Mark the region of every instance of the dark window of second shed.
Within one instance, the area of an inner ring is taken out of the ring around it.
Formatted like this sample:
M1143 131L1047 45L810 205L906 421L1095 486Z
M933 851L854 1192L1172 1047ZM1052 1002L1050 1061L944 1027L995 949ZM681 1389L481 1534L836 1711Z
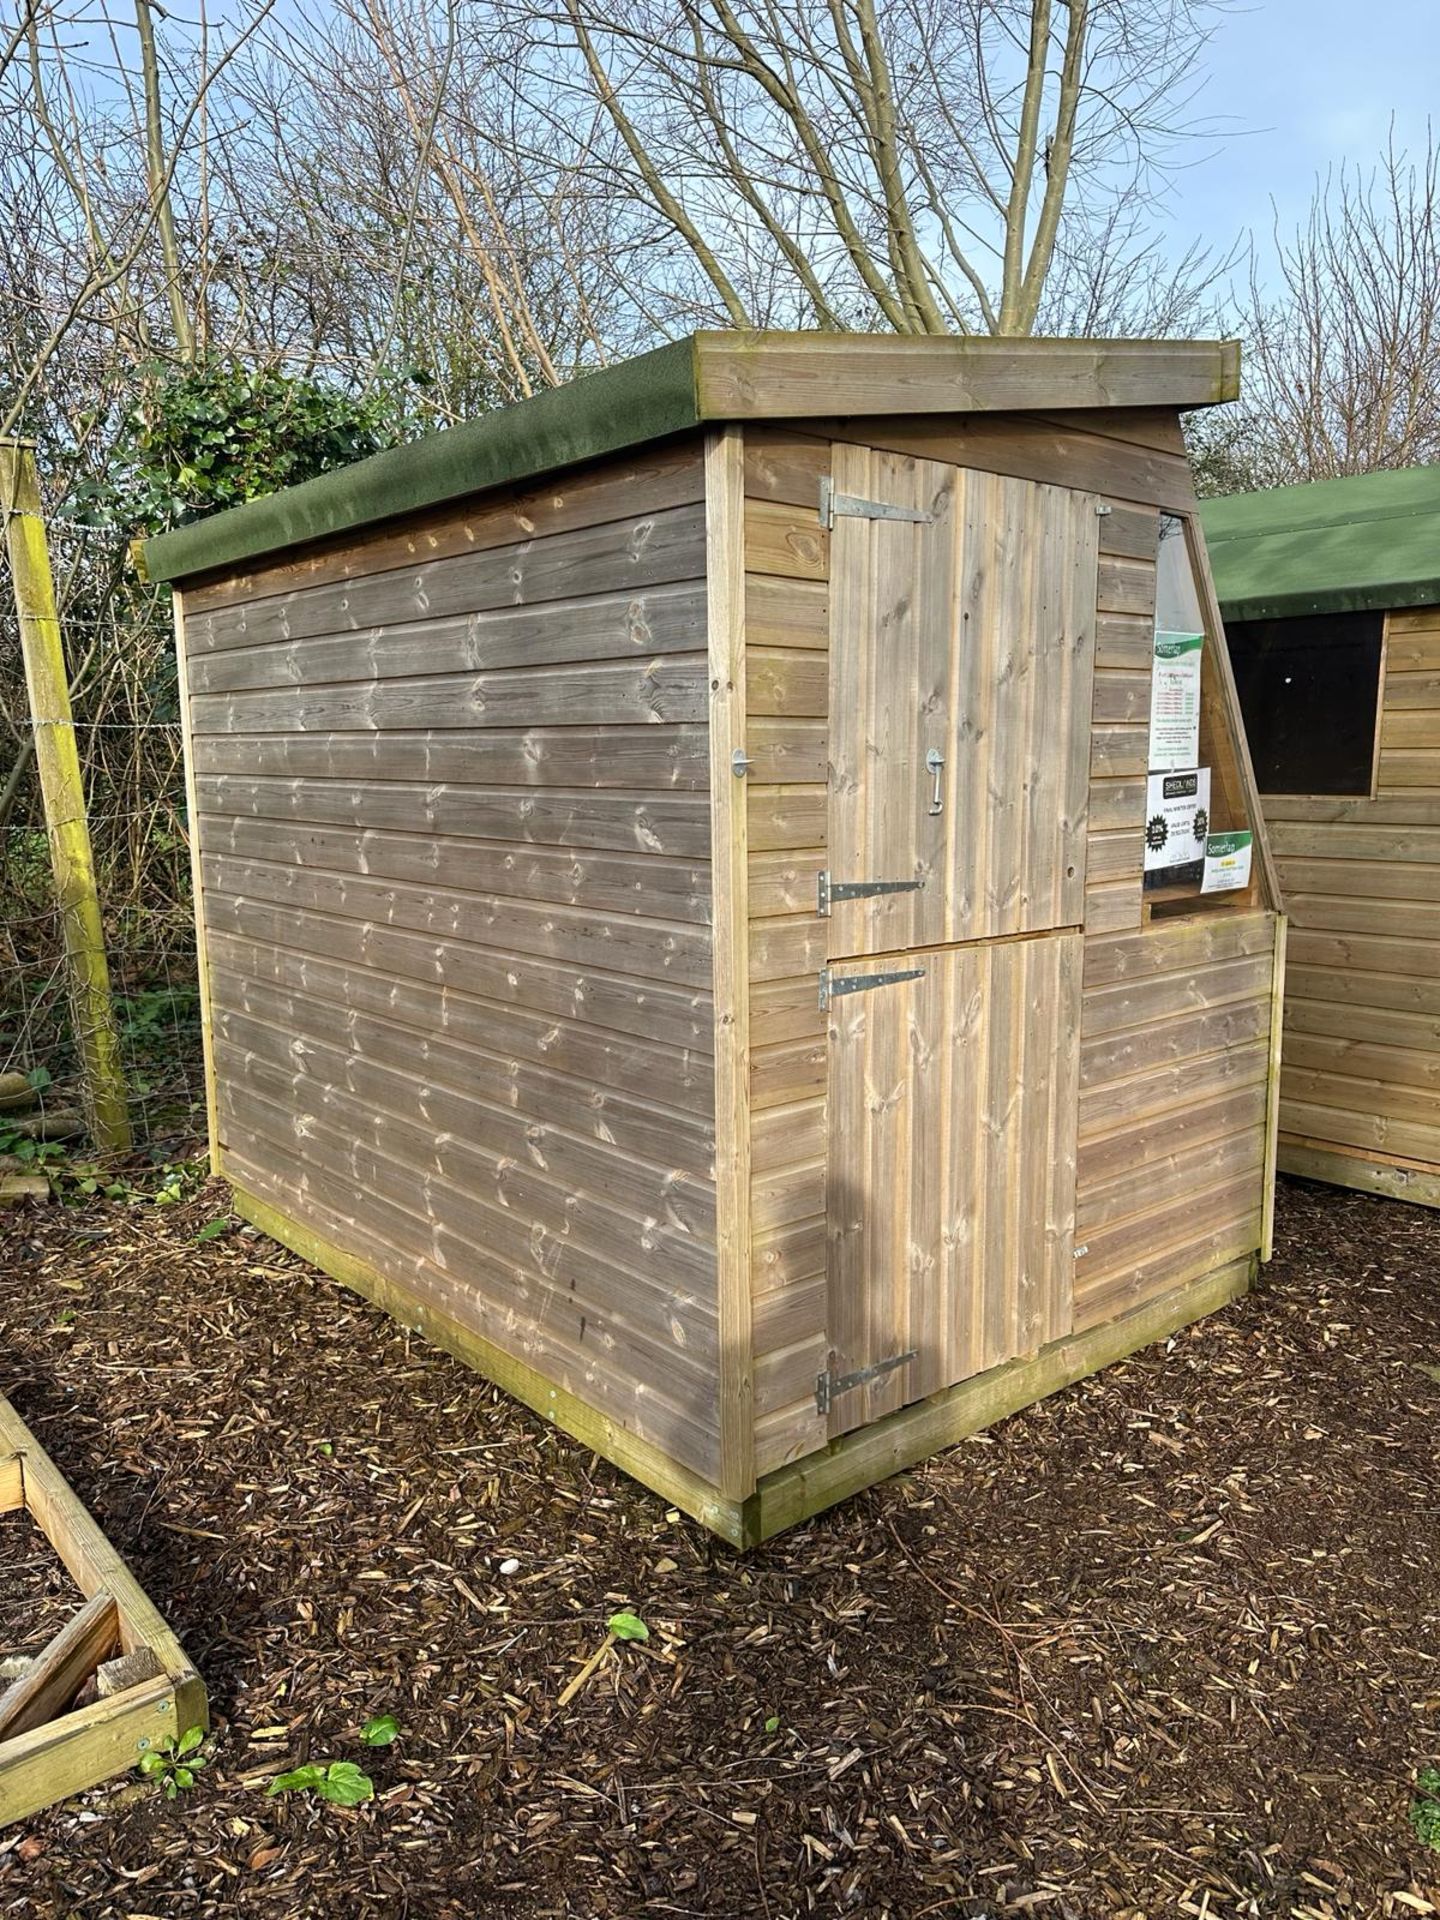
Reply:
M1372 786L1383 642L1383 613L1362 613L1227 623L1226 633L1259 789L1261 793L1370 795Z

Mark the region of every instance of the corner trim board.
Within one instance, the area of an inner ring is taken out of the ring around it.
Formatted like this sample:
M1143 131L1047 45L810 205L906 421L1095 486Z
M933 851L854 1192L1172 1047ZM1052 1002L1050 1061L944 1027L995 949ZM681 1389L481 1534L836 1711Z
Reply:
M212 1023L212 999L209 974L204 887L199 836L199 811L191 717L183 594L177 589L171 591L177 673L177 694L180 717L189 858L196 937L197 978L206 1112L209 1171L213 1176L221 1173L217 1090Z
M743 429L731 426L707 435L705 449L710 772L717 1215L719 1225L716 1272L720 1364L719 1423L721 1490L728 1499L743 1500L754 1488L754 1420L750 1185L748 841L746 786L732 772L735 755L746 751L745 513Z

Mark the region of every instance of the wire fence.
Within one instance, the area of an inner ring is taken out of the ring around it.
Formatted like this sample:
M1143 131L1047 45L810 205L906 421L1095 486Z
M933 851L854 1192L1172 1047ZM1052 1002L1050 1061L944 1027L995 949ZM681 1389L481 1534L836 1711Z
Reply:
M204 1086L179 707L168 591L140 583L114 533L55 521L48 529L131 1130L137 1160L167 1166L195 1155L204 1136ZM79 1028L35 759L18 622L6 572L0 597L0 908L0 1170L96 1157L82 1119L89 1105L83 1032Z

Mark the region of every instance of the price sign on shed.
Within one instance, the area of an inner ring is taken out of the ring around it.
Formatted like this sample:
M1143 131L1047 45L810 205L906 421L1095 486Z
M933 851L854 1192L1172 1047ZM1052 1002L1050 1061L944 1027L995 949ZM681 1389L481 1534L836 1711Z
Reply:
M1203 638L1201 633L1156 631L1152 675L1149 768L1154 772L1194 768L1199 760L1199 735Z

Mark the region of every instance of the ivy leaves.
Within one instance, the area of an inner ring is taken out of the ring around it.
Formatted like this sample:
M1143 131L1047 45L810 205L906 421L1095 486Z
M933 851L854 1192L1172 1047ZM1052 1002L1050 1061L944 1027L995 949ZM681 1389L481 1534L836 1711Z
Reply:
M425 382L416 370L359 398L321 381L222 359L179 370L158 363L146 369L143 397L122 419L105 479L85 484L73 497L77 517L104 522L131 533L154 533L304 481L372 454L402 437L409 418L405 388Z

